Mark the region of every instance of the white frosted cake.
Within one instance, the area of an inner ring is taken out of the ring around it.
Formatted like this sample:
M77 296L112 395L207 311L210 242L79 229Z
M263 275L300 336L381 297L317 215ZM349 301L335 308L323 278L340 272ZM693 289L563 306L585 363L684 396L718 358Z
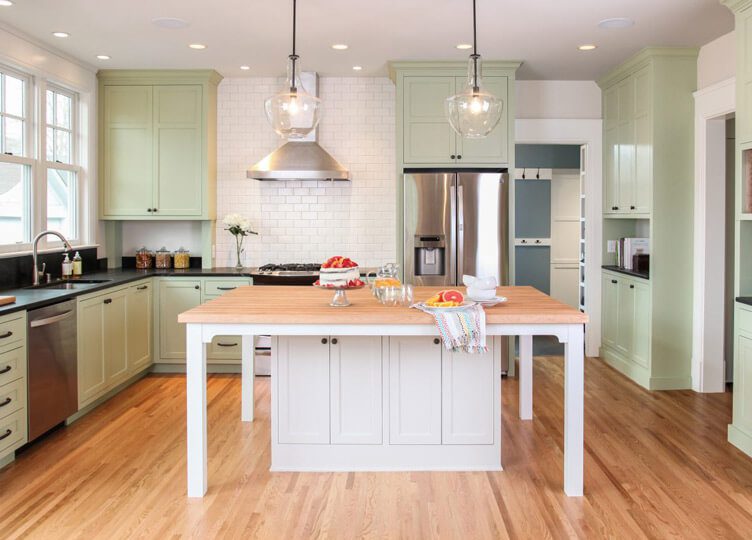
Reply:
M332 257L325 262L320 268L318 285L325 287L344 287L348 286L361 285L360 274L358 264L348 258L342 257Z

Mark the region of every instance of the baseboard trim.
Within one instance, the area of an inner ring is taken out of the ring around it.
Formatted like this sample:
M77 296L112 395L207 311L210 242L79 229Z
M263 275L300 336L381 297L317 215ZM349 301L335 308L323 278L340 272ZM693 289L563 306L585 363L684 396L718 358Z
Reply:
M186 374L186 368L184 364L173 364L159 363L152 366L151 372L159 374ZM237 364L207 364L207 373L214 374L241 374L241 366Z
M651 390L649 372L643 368L624 360L621 356L609 349L601 348L601 358L609 365L639 385L646 389Z
M8 465L14 461L15 461L15 451L13 451L1 457L0 458L0 469L1 469Z
M650 390L683 390L692 388L692 380L690 375L685 377L650 377Z
M728 424L728 441L740 450L752 458L752 435L732 424Z
M66 419L65 425L69 425L81 418L103 403L107 401L119 393L126 388L149 374L151 365L144 368L144 369L117 386L113 388L103 395L84 406L75 413Z

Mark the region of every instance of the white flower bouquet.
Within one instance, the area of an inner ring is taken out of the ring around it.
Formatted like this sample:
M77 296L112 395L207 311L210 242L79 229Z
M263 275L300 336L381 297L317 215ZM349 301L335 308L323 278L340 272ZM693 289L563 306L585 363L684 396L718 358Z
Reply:
M229 231L235 238L236 242L236 248L237 262L235 268L238 269L242 269L243 265L241 261L241 255L244 250L243 245L246 236L250 234L254 235L258 235L258 233L252 230L250 222L247 218L239 214L227 214L223 221L226 227L225 230Z

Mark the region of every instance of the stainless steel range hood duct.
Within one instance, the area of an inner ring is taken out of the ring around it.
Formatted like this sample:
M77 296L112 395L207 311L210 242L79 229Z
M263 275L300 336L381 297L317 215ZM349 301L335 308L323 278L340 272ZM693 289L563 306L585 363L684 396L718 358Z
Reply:
M247 172L247 177L251 179L268 180L349 180L349 171L324 149L317 142L318 127L305 139L286 142L250 168ZM314 96L318 96L318 77L316 73L304 72L301 76L301 81L305 89Z

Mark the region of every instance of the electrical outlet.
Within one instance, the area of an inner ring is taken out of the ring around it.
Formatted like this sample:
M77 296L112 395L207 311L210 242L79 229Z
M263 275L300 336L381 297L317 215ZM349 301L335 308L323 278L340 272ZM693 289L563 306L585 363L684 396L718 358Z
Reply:
M607 252L610 253L616 253L617 245L616 240L610 240L608 241L607 242Z

